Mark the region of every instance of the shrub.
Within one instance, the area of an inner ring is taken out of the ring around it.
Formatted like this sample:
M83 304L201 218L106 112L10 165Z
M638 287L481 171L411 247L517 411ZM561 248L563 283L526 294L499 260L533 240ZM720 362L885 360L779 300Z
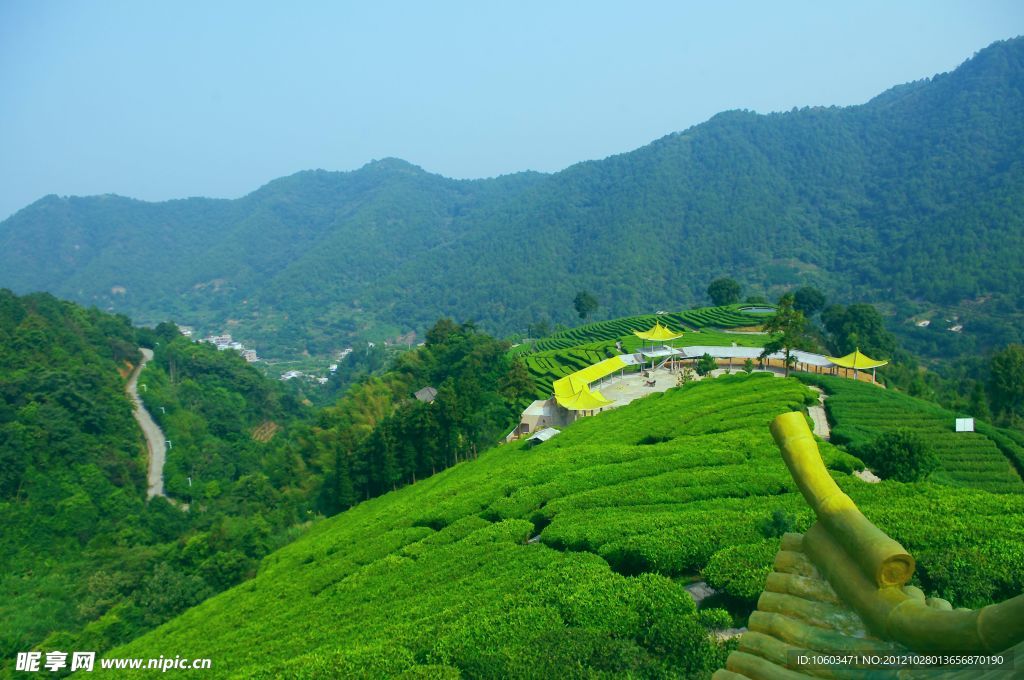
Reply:
M709 373L717 368L717 361L709 354L706 353L697 361L696 368L697 373L702 376L708 375Z
M864 448L861 457L883 478L906 482L912 482L924 479L939 466L935 455L925 444L921 437L912 431L901 429L881 434Z
M776 509L772 514L770 518L767 517L758 522L758 529L762 535L768 538L773 538L780 537L784 534L795 530L795 518L784 510L780 509Z
M714 554L707 565L701 572L710 586L732 597L751 603L757 600L764 588L767 575L771 572L774 559L779 547L779 539L769 539L756 543L730 546Z

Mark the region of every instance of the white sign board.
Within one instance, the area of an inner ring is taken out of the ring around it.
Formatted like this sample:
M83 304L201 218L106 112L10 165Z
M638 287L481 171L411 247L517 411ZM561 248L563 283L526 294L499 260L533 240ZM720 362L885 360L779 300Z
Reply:
M957 418L955 428L956 432L974 432L974 418Z

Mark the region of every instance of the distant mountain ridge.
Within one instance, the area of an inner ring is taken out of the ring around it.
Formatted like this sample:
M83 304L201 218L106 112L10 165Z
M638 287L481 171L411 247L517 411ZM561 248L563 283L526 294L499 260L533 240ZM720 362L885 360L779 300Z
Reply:
M375 161L354 172L306 171L276 180L238 200L193 199L148 203L114 196L43 198L0 223L0 284L21 292L40 289L154 322L169 317L259 339L274 352L325 352L348 337L376 330L421 330L440 315L477 319L489 331L514 332L543 317L559 323L572 319L571 299L579 289L593 290L610 316L699 303L708 280L728 273L754 293L775 294L782 286L809 283L850 300L922 299L942 304L989 294L1020 313L1024 282L1024 37L987 47L952 72L893 88L858 107L807 108L768 116L733 110L628 153L578 164L556 174L524 173L483 180L449 180L397 159Z

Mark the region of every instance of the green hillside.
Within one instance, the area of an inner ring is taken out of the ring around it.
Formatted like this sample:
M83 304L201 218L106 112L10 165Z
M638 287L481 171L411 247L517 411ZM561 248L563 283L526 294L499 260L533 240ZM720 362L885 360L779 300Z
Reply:
M708 637L708 630L744 622L776 549L779 524L806 530L811 518L767 431L771 417L815 401L815 395L795 379L737 375L694 383L573 424L555 439L529 450L520 444L500 446L427 479L369 501L315 526L307 535L264 559L256 578L207 601L110 655L210 657L213 677L595 677L701 677L720 665L727 648ZM959 605L974 606L1022 591L1022 573L1006 567L1024 561L1024 496L927 483L865 483L843 472L859 466L857 460L826 444L821 449L838 482L869 517L919 558L920 586ZM683 585L700 577L724 591L723 609L696 610Z
M30 648L54 629L81 626L89 618L78 611L78 591L95 567L109 565L112 551L89 551L91 543L108 543L117 532L133 532L139 544L147 541L162 509L145 507L145 450L121 379L139 359L135 332L126 319L86 310L43 294L20 298L0 289L0 529L0 660L6 664L16 653Z
M167 323L154 330L132 328L129 320L39 294L19 297L0 289L0 622L0 677L9 677L17 653L32 650L104 650L133 638L254 573L261 558L293 537L309 519L310 495L318 489L320 478L293 449L286 434L303 410L274 382L264 377L237 354L189 342ZM174 443L165 470L169 500L161 497L146 501L146 448L125 390L126 378L140 360L139 346L156 347L155 359L144 369L142 394ZM281 434L257 438L254 426L270 421Z
M956 433L954 427L957 414L930 403L890 390L882 390L870 385L838 377L800 374L801 380L821 386L829 396L824 404L832 427L831 443L843 445L854 453L860 451L882 432L903 429L916 433L937 456L940 469L931 476L933 481L968 486L996 493L1024 493L1021 474L1024 470L1024 443L1019 432L998 429L979 421L975 432Z
M760 327L769 315L749 312L750 305L740 303L726 306L701 308L674 313L641 315L596 322L564 330L547 337L512 348L512 354L520 359L530 375L534 388L532 396L538 400L550 397L554 380L610 357L639 350L644 343L634 332L648 330L657 322L683 334L671 343L676 346L697 345L726 346L735 343L741 346L763 346L765 339L764 335L729 333L726 329Z
M17 291L48 290L73 300L131 314L142 323L172 318L211 331L227 328L268 356L328 353L355 338L424 330L439 317L473 318L491 333L513 334L538 321L570 323L573 297L580 289L594 292L608 318L655 309L676 309L702 303L707 282L726 272L753 294L774 298L784 287L811 283L835 298L885 303L921 353L960 354L1020 340L1024 332L1024 280L1019 264L1024 258L1024 168L1019 161L1024 143L1024 37L993 44L950 73L894 88L860 106L804 109L766 115L734 110L628 153L576 165L554 174L525 173L485 180L451 181L394 158L371 163L355 172L310 171L279 179L236 201L196 199L151 204L115 196L43 198L0 223L0 283ZM916 313L937 319L927 330L908 322ZM946 331L954 316L964 327L960 334Z

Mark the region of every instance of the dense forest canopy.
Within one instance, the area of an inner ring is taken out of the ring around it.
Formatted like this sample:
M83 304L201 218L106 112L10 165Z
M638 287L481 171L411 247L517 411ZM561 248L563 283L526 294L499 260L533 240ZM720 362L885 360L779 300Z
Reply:
M531 324L572 322L574 294L588 290L606 318L704 302L707 283L725 272L753 294L775 298L784 288L808 284L846 301L882 302L918 352L946 355L1019 342L1024 328L1024 202L1024 116L1024 37L993 44L950 73L893 88L861 106L804 109L766 115L733 110L629 153L576 165L555 174L525 173L485 180L451 181L394 158L373 162L354 172L309 171L279 179L238 200L192 199L151 204L111 195L85 198L47 196L0 224L0 283L22 292L41 289L153 323L170 317L211 331L229 328L268 355L330 352L350 339L424 330L439 317L473 318L490 333L523 333ZM915 313L936 317L929 330L909 323ZM963 332L945 331L960 322Z
M300 402L284 382L268 379L238 354L184 338L173 323L135 329L126 318L60 301L44 292L22 297L0 288L0 619L0 678L16 653L31 649L107 649L141 634L210 596L255 575L261 558L299 535L312 521L474 457L511 429L531 384L521 364L508 357L508 344L478 332L472 324L442 320L430 327L423 347L401 353L374 376L362 376L332 407L316 410ZM163 470L166 494L146 501L146 451L124 384L141 359L139 346L151 347L155 354L139 375L140 395L171 444ZM412 395L426 386L436 386L433 399L419 400Z
M168 323L154 329L134 329L127 318L89 309L39 293L20 298L0 288L0 610L0 676L17 653L30 649L105 649L153 627L199 601L254 574L259 558L290 539L309 517L307 500L317 486L317 475L306 471L288 436L256 437L254 427L267 421L286 432L297 424L303 409L276 382L268 380L236 354L188 342ZM143 395L174 445L164 472L171 498L146 499L147 452L124 387L127 377L140 363L139 345L155 347L155 359L142 371ZM193 494L181 470L199 470Z

